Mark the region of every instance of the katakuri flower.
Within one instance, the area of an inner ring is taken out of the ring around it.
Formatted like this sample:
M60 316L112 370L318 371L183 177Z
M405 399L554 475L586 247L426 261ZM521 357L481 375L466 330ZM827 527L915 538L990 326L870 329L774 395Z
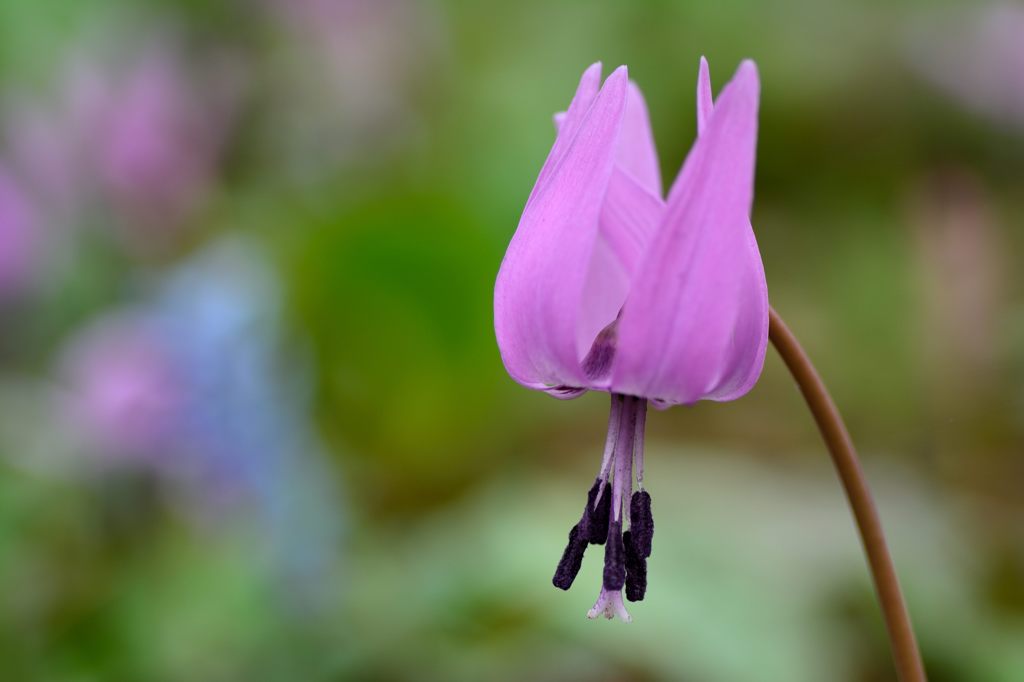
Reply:
M697 138L665 200L646 105L638 87L628 80L626 67L618 67L601 86L601 64L586 69L567 112L555 116L558 135L531 193L497 276L494 305L496 336L505 368L517 382L560 398L572 398L592 389L611 393L611 410L603 460L580 521L570 531L568 544L552 581L557 587L568 590L578 572L587 544L606 544L602 591L589 616L630 618L621 598L640 601L646 592L646 564L653 534L650 494L643 489L643 435L648 400L657 406L737 399L751 389L762 371L768 335L768 301L764 270L749 219L753 193L759 83L756 65L746 60L713 105L707 62L701 59L697 91Z

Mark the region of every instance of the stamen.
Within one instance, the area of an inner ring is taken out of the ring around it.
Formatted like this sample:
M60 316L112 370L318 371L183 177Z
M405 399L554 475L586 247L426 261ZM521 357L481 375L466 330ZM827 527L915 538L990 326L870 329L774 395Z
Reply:
M605 482L599 478L595 480L594 484L588 493L588 500L581 523L586 528L586 539L589 543L602 545L606 542L609 527L611 504L611 495L604 495L597 499L600 494L600 490Z
M607 494L602 501L596 501L602 482L597 478L588 493L587 500L580 521L570 529L568 542L557 567L552 581L555 586L565 590L569 589L577 576L588 544L605 544L608 534L611 500Z
M635 416L636 399L630 396L622 396L622 415L620 419L620 426L614 454L615 465L613 493L612 498L612 520L622 522L623 501L628 497L632 488L632 447L634 442Z
M601 483L599 498L603 496L604 489L610 474L613 455L615 450L621 423L622 409L624 398L618 394L612 394L606 441L599 476Z
M607 590L621 590L625 583L626 575L626 559L621 527L621 521L612 521L609 525L608 541L605 551L605 559L603 575L603 587Z
M651 495L645 490L639 490L633 494L630 504L630 529L635 547L639 556L645 559L650 556L651 552L654 528L653 518L651 508Z
M647 400L638 398L636 404L634 436L633 451L633 457L636 475L637 485L639 489L643 490L645 424L647 409Z
M563 590L568 590L580 570L587 543L585 539L580 537L580 524L575 524L569 532L569 540L557 567L552 582L555 586Z
M625 585L625 593L628 600L633 602L642 601L645 595L647 584L647 569L646 560L638 554L634 538L628 529L623 535L625 550L626 578Z

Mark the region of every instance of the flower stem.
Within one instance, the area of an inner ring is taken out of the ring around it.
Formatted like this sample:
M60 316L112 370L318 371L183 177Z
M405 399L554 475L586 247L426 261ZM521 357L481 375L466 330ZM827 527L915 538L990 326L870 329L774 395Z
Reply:
M770 309L769 338L794 378L810 409L829 451L851 507L865 551L875 588L884 616L899 679L903 682L926 682L925 671L891 556L889 552L878 513L851 439L841 416L818 373L795 337L774 309Z

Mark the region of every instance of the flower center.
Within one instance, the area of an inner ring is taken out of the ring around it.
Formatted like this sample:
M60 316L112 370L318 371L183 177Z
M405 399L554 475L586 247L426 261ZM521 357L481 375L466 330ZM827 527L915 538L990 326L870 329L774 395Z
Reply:
M592 381L598 381L607 377L610 372L616 349L617 327L619 319L617 318L599 332L582 363L582 369L586 377Z
M580 569L585 551L589 544L605 544L605 556L602 587L599 598L587 615L592 619L602 614L609 618L617 616L629 622L630 617L622 601L623 587L628 601L641 601L647 591L646 560L650 555L654 527L649 493L642 489L644 433L647 403L645 399L612 393L608 432L600 472L587 496L587 502L580 520L569 532L569 539L552 581L556 587L568 591ZM633 493L634 471L639 489ZM622 531L628 519L630 530Z

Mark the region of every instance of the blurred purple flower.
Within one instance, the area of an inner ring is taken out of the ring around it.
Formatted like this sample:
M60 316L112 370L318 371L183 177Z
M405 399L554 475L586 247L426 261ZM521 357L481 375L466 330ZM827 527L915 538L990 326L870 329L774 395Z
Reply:
M210 189L223 138L225 107L216 100L218 93L206 92L199 81L189 73L184 61L171 47L157 44L137 56L124 71L79 71L72 86L77 124L81 126L86 164L97 172L104 192L116 208L143 226L174 227L189 216L200 204Z
M1017 4L993 4L970 10L966 15L923 21L916 25L910 41L910 55L912 66L927 79L975 112L1015 126L1024 126L1024 6Z
M648 493L642 489L643 434L647 399L661 406L738 398L751 389L761 373L767 343L768 301L763 267L749 220L753 191L759 85L755 64L744 61L713 107L707 63L702 58L698 86L698 137L666 199L662 200L659 166L643 96L621 66L600 86L601 64L588 68L566 113L555 117L560 130L527 203L496 280L494 306L496 336L506 370L519 383L566 399L590 389L611 392L612 404L604 460L580 521L573 529L553 582L564 590L572 584L588 543L607 544L602 592L590 615L629 617L622 603L622 587L630 600L642 600L646 587L646 564L653 527ZM622 535L624 504L631 494L634 457L639 488L630 501L631 529ZM605 491L613 464L615 469L610 511Z
M22 293L33 279L38 265L40 240L40 227L29 197L21 188L12 175L0 164L0 298L4 298Z
M67 363L69 381L74 388L75 398L72 404L74 422L88 434L96 449L104 455L127 461L140 458L160 466L159 456L170 438L175 436L173 428L180 415L178 409L183 408L184 390L166 345L143 319L130 315L108 317L79 336L71 349Z
M173 231L186 225L216 186L218 162L239 93L240 79L231 61L218 55L207 58L202 73L192 69L179 42L171 36L157 33L138 51L122 47L114 56L102 59L88 50L70 58L53 102L17 101L6 113L4 130L10 162L44 211L41 221L62 226L84 223L97 206L111 210L130 246L156 246Z
M944 409L962 414L970 404L984 411L993 399L983 394L997 383L1000 373L1001 331L1007 307L1006 273L1010 271L1008 257L1013 252L1005 243L1006 230L985 185L971 168L946 167L925 177L913 195L909 224L912 228L923 300L920 318L923 326L917 359L929 364L923 375L943 389L928 392L933 401L950 400Z

